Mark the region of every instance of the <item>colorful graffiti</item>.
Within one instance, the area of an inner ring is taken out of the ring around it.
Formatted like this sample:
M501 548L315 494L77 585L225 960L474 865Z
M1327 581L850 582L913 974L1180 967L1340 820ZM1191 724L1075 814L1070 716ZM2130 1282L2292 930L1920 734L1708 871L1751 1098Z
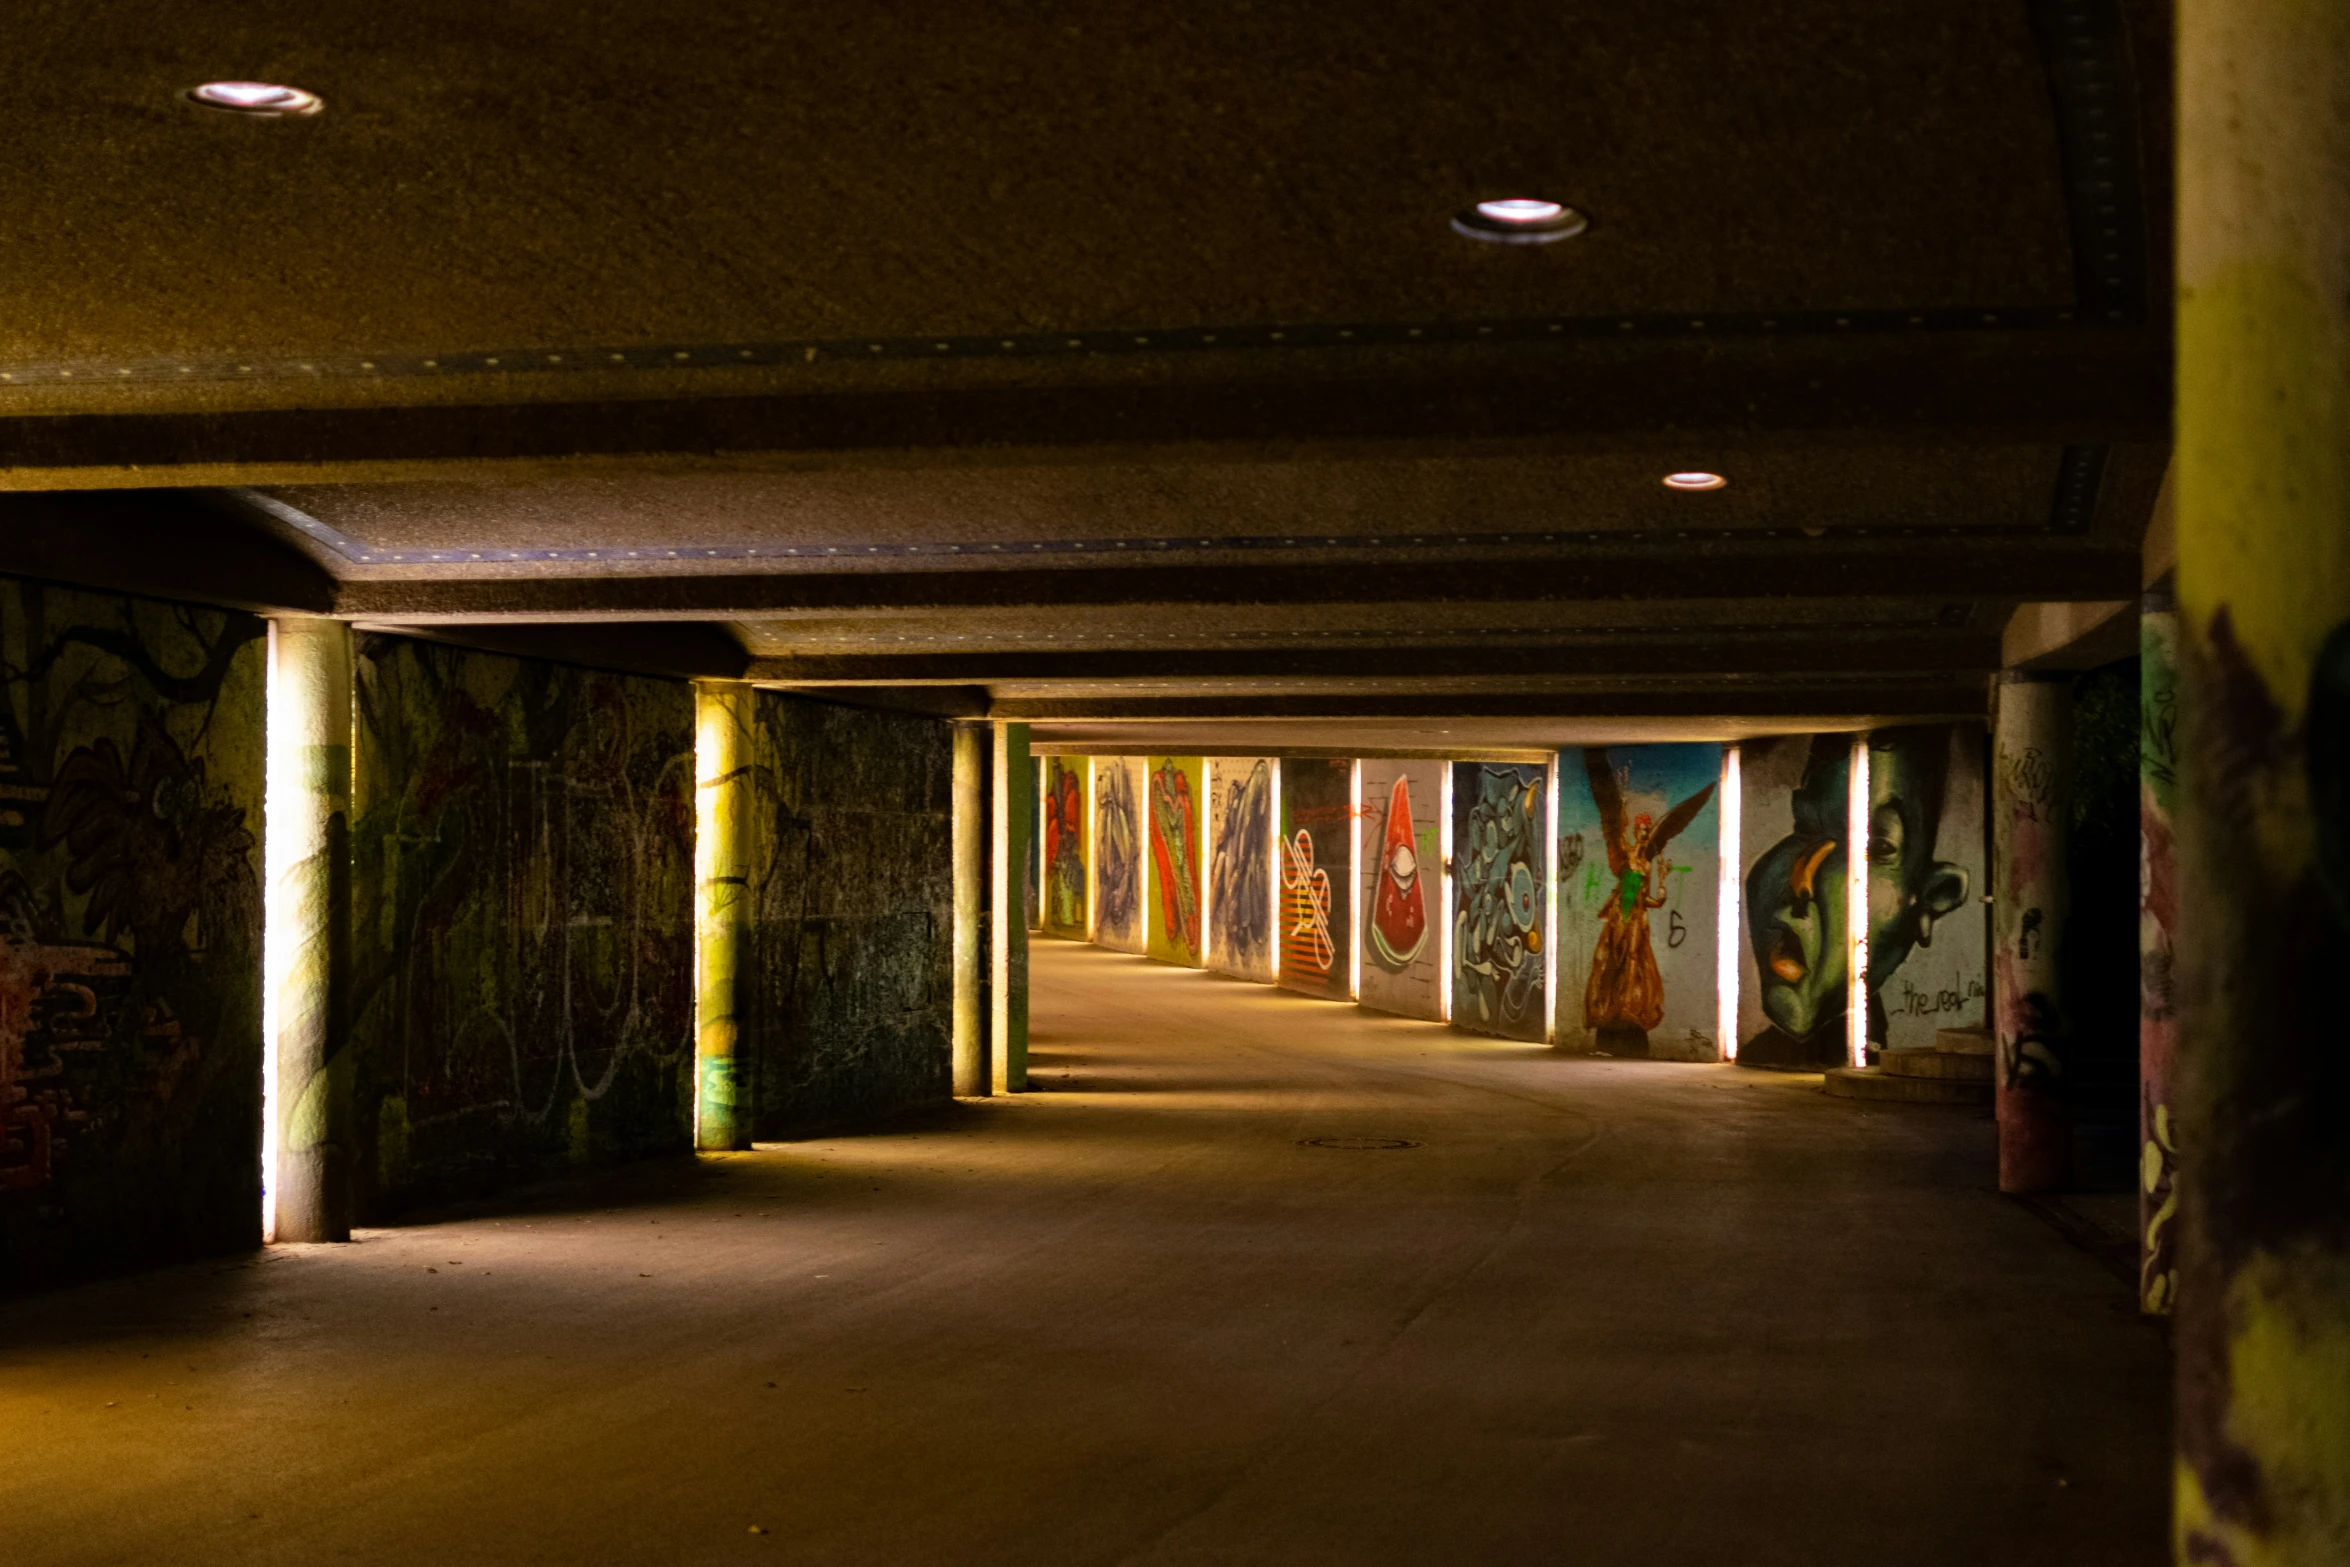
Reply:
M371 635L359 640L353 804L353 1020L362 1213L426 1196L472 1191L545 1169L689 1147L693 1021L693 696L688 686Z
M1741 836L1747 849L1743 906L1751 967L1742 990L1739 1065L1818 1068L1844 1065L1850 1052L1845 1030L1849 1006L1847 861L1845 851L1853 740L1847 733L1750 741L1743 747L1745 813Z
M1723 749L1714 743L1571 749L1562 753L1557 859L1560 894L1560 1037L1609 1054L1705 1061L1717 1058L1716 972L1719 841L1718 789Z
M1140 953L1147 948L1147 925L1143 905L1144 879L1144 821L1139 805L1145 791L1136 787L1142 770L1140 759L1128 757L1096 757L1093 761L1095 836L1095 941L1112 949Z
M1208 763L1210 819L1211 823L1209 941L1212 962L1218 970L1248 978L1272 978L1272 767L1268 759L1213 758Z
M1202 901L1198 803L1203 759L1157 757L1148 759L1150 840L1155 898L1151 900L1148 942L1149 955L1163 961L1193 966L1202 962Z
M1083 938L1087 935L1087 820L1084 758L1054 755L1041 759L1042 793L1041 820L1045 883L1041 911L1041 929L1050 934Z
M1298 759L1283 762L1280 805L1281 951L1278 980L1283 987L1332 999L1350 998L1352 963L1343 961L1351 919L1352 767L1346 760Z
M1514 1039L1541 1040L1546 1030L1544 970L1545 882L1548 875L1546 769L1539 766L1489 763L1456 763L1454 790L1454 841L1453 1021L1461 1026Z
M260 829L264 788L264 623L250 616L0 579L0 1134L0 1283L27 1283L95 1266L252 1246L258 1239L261 1045Z
M1358 894L1364 901L1360 1000L1364 1006L1404 1016L1441 1020L1445 978L1441 958L1441 923L1445 919L1440 820L1445 763L1366 759L1360 764L1364 817L1361 834L1366 851Z

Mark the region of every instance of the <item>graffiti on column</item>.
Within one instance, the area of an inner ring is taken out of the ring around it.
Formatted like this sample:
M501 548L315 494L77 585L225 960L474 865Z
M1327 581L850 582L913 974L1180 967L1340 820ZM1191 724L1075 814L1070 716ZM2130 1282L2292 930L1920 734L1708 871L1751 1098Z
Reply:
M1547 876L1546 769L1534 765L1463 763L1456 772L1454 843L1456 905L1453 940L1453 1021L1462 1026L1514 1039L1541 1040L1545 1032L1544 946L1546 941L1544 883Z
M1149 937L1149 955L1167 962L1196 966L1201 960L1202 917L1200 878L1198 783L1203 765L1201 758L1154 758L1150 760L1149 825L1154 880Z
M1363 1005L1399 1015L1434 1020L1443 1019L1446 976L1442 959L1441 927L1444 922L1442 828L1439 818L1445 762L1366 758L1361 764L1363 864L1359 867L1357 894L1363 901L1359 1000Z
M2002 1084L2011 1089L2054 1088L2063 1071L2064 1020L2060 1004L2045 980L2053 966L2051 901L2058 895L2050 880L2063 875L2061 801L2057 774L2061 760L2029 742L2011 748L2003 743L1998 754L2003 866L2007 880L2001 891L2001 922L2009 934L1995 957L1998 972L1997 1067Z
M1045 888L1041 919L1043 929L1059 935L1086 935L1086 821L1083 759L1054 756L1044 758L1042 818Z
M1107 757L1095 759L1095 939L1100 943L1120 950L1137 951L1143 948L1141 828L1134 786L1134 770L1131 758Z
M1610 1054L1702 1060L1717 1059L1716 977L1719 826L1714 802L1723 761L1718 743L1585 748L1562 751L1558 833L1561 1038Z
M1213 961L1221 970L1250 977L1270 977L1272 898L1271 888L1272 780L1269 760L1216 758L1209 762L1212 830L1210 887Z
M1744 1016L1738 1061L1747 1066L1829 1067L1846 1061L1848 998L1846 838L1852 749L1849 735L1824 734L1750 743L1745 747L1746 799L1744 841L1754 848L1744 876L1744 914L1754 982L1748 990L1761 1017Z
M1346 961L1352 870L1352 767L1346 760L1298 759L1283 762L1279 809L1281 829L1279 848L1281 954L1278 982L1285 987L1332 999L1349 999L1352 963Z
M2173 935L2176 924L2176 857L2173 817L2177 778L2176 613L2168 594L2150 596L2141 622L2140 841L2140 1141L2141 1307L2150 1314L2170 1314L2175 1302L2178 1275L2175 1252L2177 1138L2171 1089L2178 1031L2173 989Z

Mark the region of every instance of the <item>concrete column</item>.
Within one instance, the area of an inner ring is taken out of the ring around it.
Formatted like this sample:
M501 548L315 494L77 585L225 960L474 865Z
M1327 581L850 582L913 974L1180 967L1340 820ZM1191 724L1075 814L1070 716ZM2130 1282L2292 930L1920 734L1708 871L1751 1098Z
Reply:
M2071 1032L2063 982L2065 930L2070 900L2067 855L2071 808L2071 677L2010 670L2000 686L1995 728L1993 857L1994 1023L1997 1051L1995 1096L2000 1148L2000 1188L2013 1194L2053 1191L2066 1185L2071 1171L2071 1120L2066 1106L2064 1073Z
M2181 1561L2296 1567L2350 1562L2350 1036L2343 989L2350 972L2350 201L2350 6L2313 0L2183 0L2178 9L2180 90L2177 494L2180 757L2177 801L2179 1206L2177 1551Z
M335 620L288 616L271 624L266 858L270 879L266 944L274 1030L269 1073L271 1238L291 1242L348 1241L351 1225L353 1064L349 1043L349 986L352 942L350 810L353 724L353 644L349 625Z
M2177 752L2175 679L2177 620L2174 597L2167 582L2144 595L2141 617L2140 1077L2140 1307L2149 1314L2166 1315L2172 1311L2177 1285L2175 1247L2177 1136L2174 1079L2177 1031L2173 981L2173 950L2177 908L2174 821Z
M990 1093L986 972L989 956L983 949L988 903L988 811L989 733L977 724L957 724L953 731L952 875L954 895L952 1085L957 1096L976 1096Z
M1028 854L1035 785L1027 724L998 722L994 727L991 887L990 1061L992 1089L998 1092L1022 1091L1027 1087L1026 1061L1028 1036Z
M751 1147L751 1065L747 1052L751 951L750 846L755 795L752 753L756 694L748 684L707 681L696 686L696 1147L703 1150L737 1150Z

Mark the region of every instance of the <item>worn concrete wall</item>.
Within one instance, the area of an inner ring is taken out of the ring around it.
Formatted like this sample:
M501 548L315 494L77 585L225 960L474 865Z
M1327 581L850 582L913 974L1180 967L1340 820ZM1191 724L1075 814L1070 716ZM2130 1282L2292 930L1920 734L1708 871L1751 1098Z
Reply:
M259 1242L262 1042L262 821L265 737L264 623L250 616L0 578L0 1027L0 1288L250 1246Z
M1139 954L1147 950L1148 845L1147 772L1142 757L1092 757L1095 925L1095 942L1115 950Z
M1452 842L1453 878L1451 1020L1457 1026L1510 1039L1542 1040L1550 1024L1545 975L1547 942L1546 889L1550 874L1548 768L1536 765L1464 761L1454 765Z
M1723 748L1718 743L1570 748L1560 753L1556 856L1558 895L1556 1042L1563 1048L1676 1060L1718 1060L1718 925L1720 854L1719 786Z
M755 850L755 1135L766 1139L850 1124L947 1099L951 1086L952 984L952 730L943 720L859 709L762 691L759 697L755 763L764 799L762 840Z
M1367 759L1361 761L1361 861L1357 891L1361 910L1360 1001L1365 1007L1410 1017L1441 1021L1443 1013L1442 927L1446 917L1441 817L1443 762Z
M472 1193L556 1169L685 1150L690 1146L693 1018L693 696L690 686L369 634L359 641L353 782L353 1048L359 1145L355 1183L361 1215L379 1215L415 1201Z
M1345 1000L1351 997L1350 911L1354 877L1351 857L1352 801L1352 764L1344 760L1292 758L1282 762L1278 807L1280 826L1278 866L1281 887L1278 937L1280 944L1278 983L1284 987L1323 998Z
M1150 849L1151 895L1146 901L1148 925L1147 955L1160 961L1191 967L1203 966L1205 870L1200 809L1204 793L1204 763L1202 757L1146 757L1147 785L1146 809Z
M1089 843L1086 757L1055 755L1039 758L1042 885L1038 919L1043 934L1082 940L1088 936Z
M1215 758L1208 760L1209 920L1209 965L1222 973L1266 983L1273 979L1276 862L1274 854L1274 764L1270 758Z
M1868 858L1871 917L1867 964L1871 1041L1891 1049L1933 1048L1940 1028L1984 1028L1989 1017L1988 924L1983 897L1990 889L1985 832L1985 731L1979 723L1883 728L1870 735L1869 772L1872 845Z

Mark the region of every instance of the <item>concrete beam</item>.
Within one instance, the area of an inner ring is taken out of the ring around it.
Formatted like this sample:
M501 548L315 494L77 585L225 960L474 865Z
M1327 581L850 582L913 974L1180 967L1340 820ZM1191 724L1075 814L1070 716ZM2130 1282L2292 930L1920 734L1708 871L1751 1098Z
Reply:
M1701 630L1664 639L1634 633L1549 647L1513 641L1418 647L1369 647L931 652L916 654L797 655L754 659L749 666L752 679L797 682L877 682L1063 680L1092 682L1145 678L1427 678L1479 676L1838 671L1842 672L1989 671L1999 666L1999 644L1988 635L1923 632L1899 637L1827 638L1799 634L1712 639Z
M438 624L410 625L369 621L356 624L356 630L383 632L491 652L644 675L701 680L746 679L752 661L735 636L722 625L706 621L554 623L497 622L475 625Z
M221 498L203 492L174 490L119 490L94 494L0 495L0 572L110 591L221 605L256 612L332 613L337 587L334 577L296 548L270 535Z
M615 460L720 465L776 456L1024 448L1055 450L1275 443L1544 440L1664 443L1684 450L1693 435L1897 432L1933 441L2128 442L2168 439L2168 347L2152 329L2015 328L1713 335L1695 320L1681 336L1434 347L990 361L826 368L821 390L566 398L566 385L513 379L468 403L427 382L407 405L218 408L202 411L62 412L0 420L0 489L151 487L160 475L185 484L316 484L540 471Z
M1712 544L1632 537L1537 552L1501 547L1466 555L1257 561L1071 568L749 572L625 577L375 578L344 583L338 608L353 618L413 623L431 620L654 618L738 619L783 613L907 609L1300 603L1304 604L1802 598L1856 595L1986 599L2125 598L2139 590L2139 550L2045 538L1824 539Z
M1106 719L1383 718L1527 718L1707 716L1766 716L1812 712L1867 713L1906 718L1982 719L1987 709L1986 685L1980 679L1896 684L1847 683L1720 685L1663 691L1622 690L1514 695L1483 693L1428 693L1349 695L1341 693L1243 693L1191 696L1000 697L993 708L994 717L1042 722Z

